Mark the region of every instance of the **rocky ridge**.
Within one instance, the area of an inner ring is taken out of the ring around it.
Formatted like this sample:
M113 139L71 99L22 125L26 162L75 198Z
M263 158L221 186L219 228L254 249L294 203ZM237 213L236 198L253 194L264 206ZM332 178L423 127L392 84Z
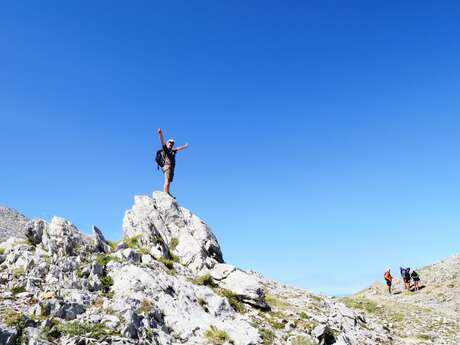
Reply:
M0 246L0 344L120 345L125 344L207 344L264 345L287 344L298 345L321 344L353 345L364 344L392 344L393 334L379 319L352 310L336 299L315 295L268 280L256 272L243 270L224 262L222 251L216 238L205 222L164 193L156 192L151 196L137 196L132 208L126 212L123 222L124 238L116 243L106 240L101 230L94 226L91 237L84 234L67 220L55 216L50 223L40 219L29 220L9 209L3 224L8 226Z

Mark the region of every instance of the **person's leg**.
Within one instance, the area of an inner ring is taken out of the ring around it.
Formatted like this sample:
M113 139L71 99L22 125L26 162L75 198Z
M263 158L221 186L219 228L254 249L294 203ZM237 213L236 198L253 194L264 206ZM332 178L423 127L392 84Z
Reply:
M171 172L170 168L168 168L164 170L164 175L165 179L164 186L164 192L169 194L170 190L170 183L171 181L170 170Z

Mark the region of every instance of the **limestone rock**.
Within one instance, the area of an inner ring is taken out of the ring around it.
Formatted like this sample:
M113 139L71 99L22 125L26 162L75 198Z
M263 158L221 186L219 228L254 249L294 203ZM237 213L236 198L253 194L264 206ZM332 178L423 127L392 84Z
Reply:
M248 273L231 265L225 264L217 264L210 272L210 274L218 286L231 291L237 295L241 301L266 310L270 309L268 305L265 301L265 293L260 279L256 276Z
M111 248L104 236L102 232L94 225L92 227L92 235L95 246L98 251L105 253L109 253L111 250Z
M26 217L17 211L10 208L0 207L0 243L12 237L26 239L25 233L27 225L29 221Z
M222 253L216 238L210 229L203 221L186 209L179 206L175 199L162 192L155 192L152 197L142 196L136 196L134 207L126 212L123 224L125 238L137 238L142 246L155 247L156 254L167 258L172 254L176 255L184 265L194 272L199 272L204 268L208 269L219 263L223 262Z
M1 324L0 325L0 344L5 345L14 345L17 337L17 330L13 327L9 327L5 325Z

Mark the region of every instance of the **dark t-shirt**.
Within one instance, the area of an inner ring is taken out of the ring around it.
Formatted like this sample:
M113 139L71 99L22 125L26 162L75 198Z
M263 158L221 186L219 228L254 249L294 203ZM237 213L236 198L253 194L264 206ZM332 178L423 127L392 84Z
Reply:
M172 168L176 167L175 166L175 157L177 150L175 149L170 149L166 146L168 145L163 145L163 149L165 153L165 162L164 166L168 166Z

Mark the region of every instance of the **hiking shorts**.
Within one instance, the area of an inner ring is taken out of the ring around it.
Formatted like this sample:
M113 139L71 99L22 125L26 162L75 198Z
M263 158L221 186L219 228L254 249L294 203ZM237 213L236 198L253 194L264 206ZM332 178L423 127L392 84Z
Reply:
M169 182L172 182L174 177L174 168L173 168L169 166L168 167L164 167L163 170L165 177Z
M386 280L386 282L387 286L391 286L392 285L392 281L390 280Z

